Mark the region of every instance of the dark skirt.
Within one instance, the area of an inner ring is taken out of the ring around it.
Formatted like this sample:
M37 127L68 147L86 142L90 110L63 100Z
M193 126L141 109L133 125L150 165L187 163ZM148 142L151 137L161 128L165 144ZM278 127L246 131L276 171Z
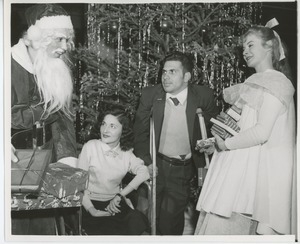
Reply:
M121 212L113 216L101 217L94 217L89 214L85 209L83 209L82 218L82 226L85 232L89 235L140 235L146 231L149 227L147 217L142 213L137 210L134 210L127 206L127 204L123 201L121 201ZM96 201L92 200L94 207L99 210L104 210L109 203L109 201L105 202Z

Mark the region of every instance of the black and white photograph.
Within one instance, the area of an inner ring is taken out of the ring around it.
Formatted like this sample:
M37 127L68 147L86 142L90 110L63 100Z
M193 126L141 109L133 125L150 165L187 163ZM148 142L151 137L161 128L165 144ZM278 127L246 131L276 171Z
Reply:
M4 146L5 150L4 241L9 242L129 242L183 243L194 242L272 242L293 243L298 242L299 227L297 177L297 133L298 1L145 1L29 1L5 0L3 4L4 24L4 71L3 93L4 101Z

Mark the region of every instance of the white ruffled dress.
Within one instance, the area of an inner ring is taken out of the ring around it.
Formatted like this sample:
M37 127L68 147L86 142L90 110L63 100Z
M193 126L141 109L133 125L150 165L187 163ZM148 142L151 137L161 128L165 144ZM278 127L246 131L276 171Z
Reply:
M284 106L274 125L271 135L266 143L253 146L249 148L232 150L214 153L196 208L199 211L203 211L230 218L232 213L239 213L252 219L258 221L258 231L261 226L270 228L281 234L288 234L295 233L295 202L296 190L295 186L296 166L295 125L295 115L293 98L294 88L290 81L280 72L273 70L268 70L261 73L257 73L248 78L243 84L239 84L228 88L224 90L224 98L227 103L234 104L242 109L241 118L238 123L242 131L253 127L257 122L259 113L263 100L263 93L267 92L280 100Z

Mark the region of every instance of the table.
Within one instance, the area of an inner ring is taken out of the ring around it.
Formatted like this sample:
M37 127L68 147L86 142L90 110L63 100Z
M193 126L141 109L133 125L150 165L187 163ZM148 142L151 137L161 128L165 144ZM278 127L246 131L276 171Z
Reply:
M88 173L83 170L70 167L60 163L53 163L55 164L50 164L46 171L42 187L38 193L11 193L11 210L12 214L17 215L17 212L27 212L29 215L31 210L35 214L41 211L50 211L56 219L56 223L59 235L63 235L66 234L65 225L65 221L62 213L70 213L74 212L76 219L75 221L78 222L78 234L80 234L81 228L81 205L83 196L83 192L86 186L88 177Z
M31 210L38 209L46 209L61 208L80 207L82 202L83 192L79 192L75 195L72 195L61 198L58 198L52 195L49 195L45 193L41 192L38 196L35 196L31 194L17 193L12 193L11 202L11 211Z

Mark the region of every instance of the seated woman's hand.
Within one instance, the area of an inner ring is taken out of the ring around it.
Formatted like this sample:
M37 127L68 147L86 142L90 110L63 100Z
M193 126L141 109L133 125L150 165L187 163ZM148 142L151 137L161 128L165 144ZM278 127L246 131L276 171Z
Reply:
M153 164L149 164L151 165L148 165L148 169L150 176L150 178L153 178ZM159 175L158 174L158 169L156 166L155 171L155 176Z
M114 214L119 213L121 212L119 208L120 208L121 197L118 195L116 195L110 202L108 206L107 205L106 210L112 215L116 215Z
M94 207L92 207L88 209L88 212L94 217L98 217L111 216L111 214L109 212L101 210L98 210Z

